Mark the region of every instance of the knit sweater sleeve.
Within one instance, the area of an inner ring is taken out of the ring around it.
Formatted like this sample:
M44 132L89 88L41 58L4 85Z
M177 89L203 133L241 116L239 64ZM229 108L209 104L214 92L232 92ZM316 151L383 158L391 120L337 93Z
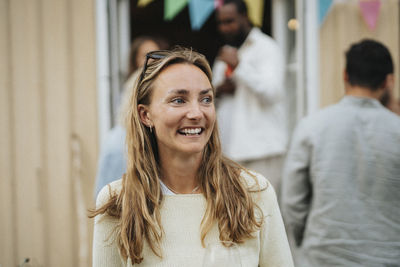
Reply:
M115 229L118 223L118 219L112 217L106 214L96 215L94 226L93 249L93 267L105 267L110 266L121 267L125 267L126 265L120 256L119 249L116 240L117 235ZM121 181L116 181L105 187L101 190L97 198L96 204L96 208L98 208L105 204L109 199L111 194L117 192L120 182Z
M267 180L267 187L260 194L260 198L259 205L263 212L264 218L264 223L260 232L260 257L259 266L262 267L272 266L277 267L281 266L284 267L290 267L294 265L282 217L279 208L275 192L271 184ZM263 176L262 178L266 180Z

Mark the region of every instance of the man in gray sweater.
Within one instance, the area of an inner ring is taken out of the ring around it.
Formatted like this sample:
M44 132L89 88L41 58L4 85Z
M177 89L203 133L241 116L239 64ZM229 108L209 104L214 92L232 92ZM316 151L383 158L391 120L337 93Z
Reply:
M383 107L378 100L393 86L393 63L390 53L384 45L372 40L364 40L351 46L346 53L346 68L344 73L345 95L340 102L301 120L296 128L285 165L282 189L282 209L289 233L294 239L300 253L299 266L400 266L400 117Z

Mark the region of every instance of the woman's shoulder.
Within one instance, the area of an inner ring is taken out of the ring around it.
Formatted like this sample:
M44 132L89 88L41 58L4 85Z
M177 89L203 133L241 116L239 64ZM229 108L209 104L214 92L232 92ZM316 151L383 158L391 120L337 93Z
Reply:
M253 171L242 171L241 176L246 182L250 192L251 192L256 202L264 213L264 215L268 215L275 214L279 210L278 205L277 199L275 191L273 187L270 183L267 178L260 174Z
M99 193L96 200L96 208L98 208L102 206L108 202L113 195L119 194L122 188L122 179L120 179L115 181L114 181L104 186Z
M271 185L267 179L262 175L256 172L248 170L242 170L240 175L241 177L245 182L250 192L257 192L267 190Z

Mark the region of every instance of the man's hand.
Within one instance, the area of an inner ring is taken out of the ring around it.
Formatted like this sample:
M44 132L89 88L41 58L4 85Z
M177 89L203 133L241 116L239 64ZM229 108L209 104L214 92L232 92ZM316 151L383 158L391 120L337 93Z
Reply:
M220 85L216 88L216 97L218 97L225 94L229 95L233 95L235 91L236 87L236 85L233 80L228 78L229 79L225 79L225 81Z
M232 68L233 71L237 66L239 63L238 53L237 48L231 46L225 45L219 50L218 59L224 62Z

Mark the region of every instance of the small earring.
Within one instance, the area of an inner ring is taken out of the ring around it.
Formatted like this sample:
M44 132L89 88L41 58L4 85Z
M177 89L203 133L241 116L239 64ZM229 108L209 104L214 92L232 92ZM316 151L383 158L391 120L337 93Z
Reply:
M150 129L151 134L152 132L152 125L150 125L149 127Z

